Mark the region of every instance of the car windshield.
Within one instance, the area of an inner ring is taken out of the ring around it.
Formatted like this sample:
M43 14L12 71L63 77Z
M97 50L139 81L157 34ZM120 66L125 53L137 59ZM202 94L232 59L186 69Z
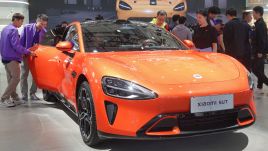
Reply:
M123 21L122 22L116 21L102 21L96 22L92 22L82 23L83 37L86 52L100 52L123 51L147 51L170 50L186 50L187 48L178 40L172 35L168 32L151 24L141 22Z

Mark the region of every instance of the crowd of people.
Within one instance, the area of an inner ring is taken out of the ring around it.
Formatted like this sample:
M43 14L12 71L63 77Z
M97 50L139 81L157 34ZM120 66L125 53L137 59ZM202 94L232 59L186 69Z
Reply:
M233 57L242 63L247 68L249 72L253 72L257 76L258 80L257 88L260 90L263 88L263 84L268 85L268 79L264 72L264 59L268 50L267 26L263 19L264 9L260 6L256 6L253 10L253 14L249 12L244 12L241 20L237 16L237 11L231 8L227 10L225 14L228 21L225 25L222 20L216 18L222 11L217 7L213 6L207 10L200 10L196 12L196 17L198 25L191 30L186 25L187 18L185 16L175 15L172 18L172 23L170 24L166 23L167 13L163 10L158 11L157 16L150 22L157 26L171 32L175 36L182 41L187 40L191 40L195 45L196 49L202 52L207 52L224 53ZM29 65L27 59L28 55L35 57L35 53L29 50L33 46L40 43L46 32L46 28L48 23L48 16L44 14L38 15L35 23L27 24L23 27L22 33L19 36L18 28L22 26L25 17L19 13L15 13L12 18L12 23L4 28L1 33L0 48L2 63L4 64L7 77L7 81L8 85L3 94L0 101L0 106L9 107L13 107L19 104L27 102L29 97L32 100L40 100L35 94L37 90L34 80L33 79L29 94L28 85ZM22 99L20 99L16 91L19 82L21 82L21 89ZM58 27L66 28L69 24L66 22L62 22ZM252 15L255 20L254 26L249 25L252 21ZM99 15L94 20L103 20L103 17ZM87 19L84 21L88 21L92 19Z
M177 37L182 40L192 40L195 45L196 49L202 52L207 52L224 53L236 59L242 63L246 68L250 72L254 73L258 79L257 86L257 90L262 90L264 84L268 86L268 79L265 74L264 69L264 60L268 51L267 26L263 18L264 12L263 7L259 6L254 7L252 11L254 13L248 12L242 12L242 19L238 18L236 9L231 8L226 10L225 14L228 21L224 25L222 20L216 17L221 14L221 10L217 7L213 6L207 10L200 10L196 12L196 17L198 24L193 30L193 32L187 27L185 25L186 19L184 16L174 15L172 18L172 22L169 26L165 21L167 15L165 11L159 11L156 18L150 23L152 23L173 33ZM249 25L254 17L255 22L253 26Z

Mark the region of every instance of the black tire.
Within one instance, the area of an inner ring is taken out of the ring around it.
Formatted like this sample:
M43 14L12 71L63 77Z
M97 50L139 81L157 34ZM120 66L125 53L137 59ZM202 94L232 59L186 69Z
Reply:
M80 84L79 89L77 94L78 108L78 116L80 132L84 142L89 146L92 147L96 146L100 141L97 131L96 116L95 114L94 103L90 88L88 82L85 81Z
M43 99L47 102L57 102L58 100L53 94L53 93L47 90L42 90L43 94Z

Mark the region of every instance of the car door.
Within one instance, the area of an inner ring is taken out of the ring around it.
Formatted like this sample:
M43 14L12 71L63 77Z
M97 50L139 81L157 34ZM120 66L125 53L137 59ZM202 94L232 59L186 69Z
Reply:
M72 42L73 46L73 47L72 51L68 52L65 52L65 53L61 55L61 57L63 60L62 68L64 75L63 79L62 80L60 93L61 92L67 100L75 100L75 79L76 79L78 75L76 70L81 66L82 55L81 50L81 42L82 42L78 31L80 27L78 24L73 24L75 25L71 25L66 35L65 40L66 41L68 41ZM74 104L74 102L69 102L72 104Z
M46 35L45 40L42 44L34 46L34 47L30 49L36 53L36 57L29 57L28 61L29 63L30 70L36 83L39 88L48 90L53 91L58 91L61 85L61 82L63 78L64 74L63 70L62 69L62 60L61 62L63 52L57 49L56 47L52 46L53 44L54 39L53 35L50 30Z

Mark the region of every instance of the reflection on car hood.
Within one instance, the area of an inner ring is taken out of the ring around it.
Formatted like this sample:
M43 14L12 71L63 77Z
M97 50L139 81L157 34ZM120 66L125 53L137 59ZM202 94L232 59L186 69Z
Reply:
M142 78L152 83L159 84L177 84L198 83L217 82L231 80L239 78L239 71L237 67L234 63L231 58L224 55L213 53L202 53L191 51L156 51L154 52L125 52L107 53L103 53L99 56L98 61L105 62L105 66L113 65L120 66L120 70L123 70L128 73Z

